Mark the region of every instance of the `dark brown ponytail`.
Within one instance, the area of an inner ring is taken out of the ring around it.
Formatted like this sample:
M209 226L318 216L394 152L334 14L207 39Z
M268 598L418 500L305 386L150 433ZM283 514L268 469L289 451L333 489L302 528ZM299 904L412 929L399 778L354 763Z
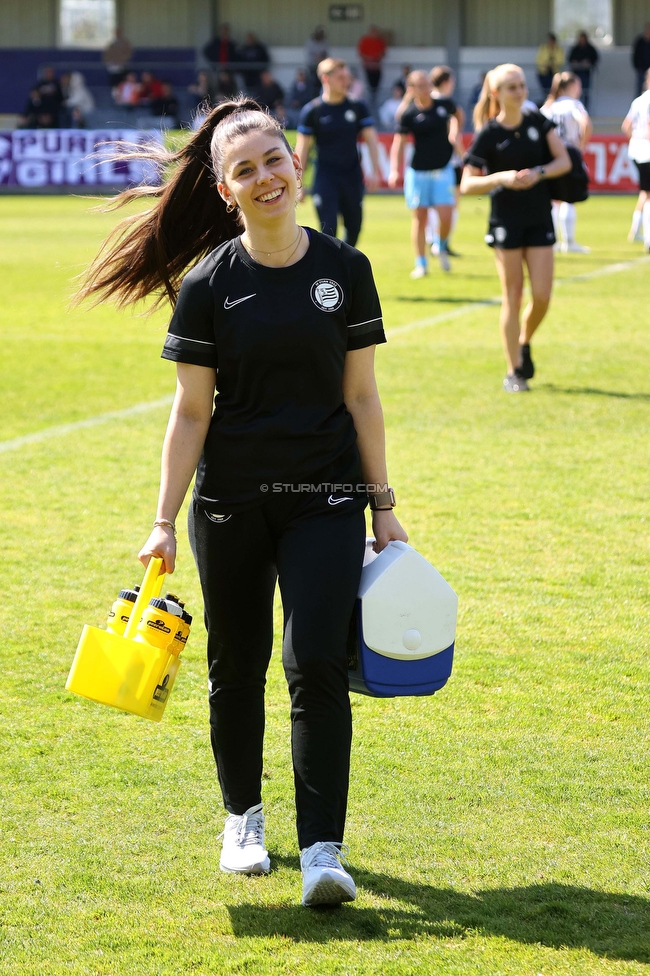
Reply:
M159 186L140 186L125 191L112 200L106 210L118 209L132 201L145 198L156 201L148 210L123 219L113 230L85 274L75 303L91 297L95 305L104 300L111 300L121 307L137 302L152 294L156 294L155 308L168 299L174 306L185 269L224 242L241 234L242 228L236 212L228 213L216 187L222 176L220 164L223 152L222 142L253 129L281 131L279 123L261 109L255 101L242 97L218 105L183 147L174 152L148 147L125 153L120 157L145 159L171 171L171 175ZM213 138L219 126L224 139Z

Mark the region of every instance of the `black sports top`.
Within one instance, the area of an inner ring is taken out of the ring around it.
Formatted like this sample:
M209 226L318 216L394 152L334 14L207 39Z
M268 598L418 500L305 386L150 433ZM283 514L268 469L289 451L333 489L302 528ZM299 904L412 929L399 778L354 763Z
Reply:
M287 268L270 268L253 261L238 238L221 245L189 271L183 280L162 353L164 359L217 369L215 407L198 468L194 496L198 503L222 514L257 505L267 497L259 485L313 483L361 483L361 472L354 425L343 401L342 382L346 352L385 342L381 309L369 262L364 254L336 239L310 230L310 247L300 260Z
M425 171L443 169L451 159L453 148L448 137L448 120L455 115L457 108L453 100L446 98L434 98L429 109L420 109L413 102L406 108L396 126L396 132L402 134L413 134L415 149L410 165L414 170Z
M549 151L546 136L554 127L554 123L537 112L525 113L520 124L515 129L505 127L492 118L477 134L465 157L465 163L486 170L488 174L511 170L520 170L542 165L549 160ZM512 218L531 224L545 220L550 212L551 203L547 184L542 180L529 189L517 191L499 187L492 191L491 218L501 220Z
M318 151L317 168L325 168L337 171L361 170L357 142L358 135L363 129L375 125L369 109L365 102L351 99L346 97L342 102L334 104L323 101L322 97L317 97L305 105L301 111L298 126L298 132L314 137Z

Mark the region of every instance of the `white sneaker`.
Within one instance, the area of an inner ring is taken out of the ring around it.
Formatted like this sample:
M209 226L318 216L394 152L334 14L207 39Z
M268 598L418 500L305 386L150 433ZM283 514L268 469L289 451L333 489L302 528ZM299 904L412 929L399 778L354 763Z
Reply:
M261 803L250 808L242 815L231 815L227 817L223 833L218 836L223 838L223 842L220 860L220 869L224 872L250 874L268 874L270 870L270 859L264 845L264 833L265 821Z
M419 279L425 277L428 273L428 268L421 265L417 265L410 273L410 279Z
M339 859L345 861L348 848L341 843L329 842L318 842L301 851L301 867L303 879L303 888L302 905L309 907L317 905L335 905L356 899L356 887L353 879L342 866Z
M581 245L575 242L571 242L562 247L565 253L576 253L587 254L591 253L591 249L589 247Z
M440 252L440 247L438 241L434 241L430 247L430 253L434 256L438 256Z
M438 257L440 266L443 271L447 272L451 272L451 267L448 254L446 250L440 250Z

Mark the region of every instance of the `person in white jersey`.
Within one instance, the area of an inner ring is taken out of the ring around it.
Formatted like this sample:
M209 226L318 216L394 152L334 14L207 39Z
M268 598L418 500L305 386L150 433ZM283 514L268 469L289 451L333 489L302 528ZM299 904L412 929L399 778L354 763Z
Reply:
M650 251L650 68L645 75L645 91L633 101L627 115L622 124L622 130L629 140L628 154L635 164L639 174L639 195L633 216L631 229L628 237L629 241L643 240L645 249Z
M565 71L554 76L549 94L540 111L555 124L557 133L565 144L573 146L583 152L591 136L593 128L588 112L580 100L582 89L581 81L573 72ZM553 201L552 208L553 220L558 239L557 250L562 252L589 253L591 249L575 241L576 209L574 204L563 201Z

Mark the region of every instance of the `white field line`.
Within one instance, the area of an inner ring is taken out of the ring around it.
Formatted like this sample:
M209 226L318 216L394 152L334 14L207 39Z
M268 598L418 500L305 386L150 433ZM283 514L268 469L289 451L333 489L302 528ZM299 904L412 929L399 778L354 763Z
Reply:
M49 427L31 434L0 442L0 453L18 449L24 446L51 438L56 438L81 429L94 427L105 423L130 417L169 405L173 400L172 395L156 400L138 404L120 411L113 411L72 423ZM394 336L413 330L456 318L478 309L501 304L501 297L496 297L479 302L469 303L458 308L426 319L418 320L403 326L387 330L387 336ZM555 287L563 284L584 281L603 276L622 272L650 262L650 256L644 256L633 260L604 266L591 272L556 280Z
M492 298L463 305L455 309L427 318L415 321L406 325L386 330L387 337L393 337L407 332L454 319L479 309L500 305L502 300L499 295ZM623 272L644 264L650 263L650 256L645 256L625 262L621 262L604 266L588 273L556 279L553 287L559 287L566 284L585 281L604 276Z
M157 400L141 403L119 411L112 411L83 420L66 424L49 427L31 434L0 442L0 453L18 449L24 446L47 439L60 437L81 429L95 427L116 420L127 418L169 405L173 402L173 396L169 395Z

